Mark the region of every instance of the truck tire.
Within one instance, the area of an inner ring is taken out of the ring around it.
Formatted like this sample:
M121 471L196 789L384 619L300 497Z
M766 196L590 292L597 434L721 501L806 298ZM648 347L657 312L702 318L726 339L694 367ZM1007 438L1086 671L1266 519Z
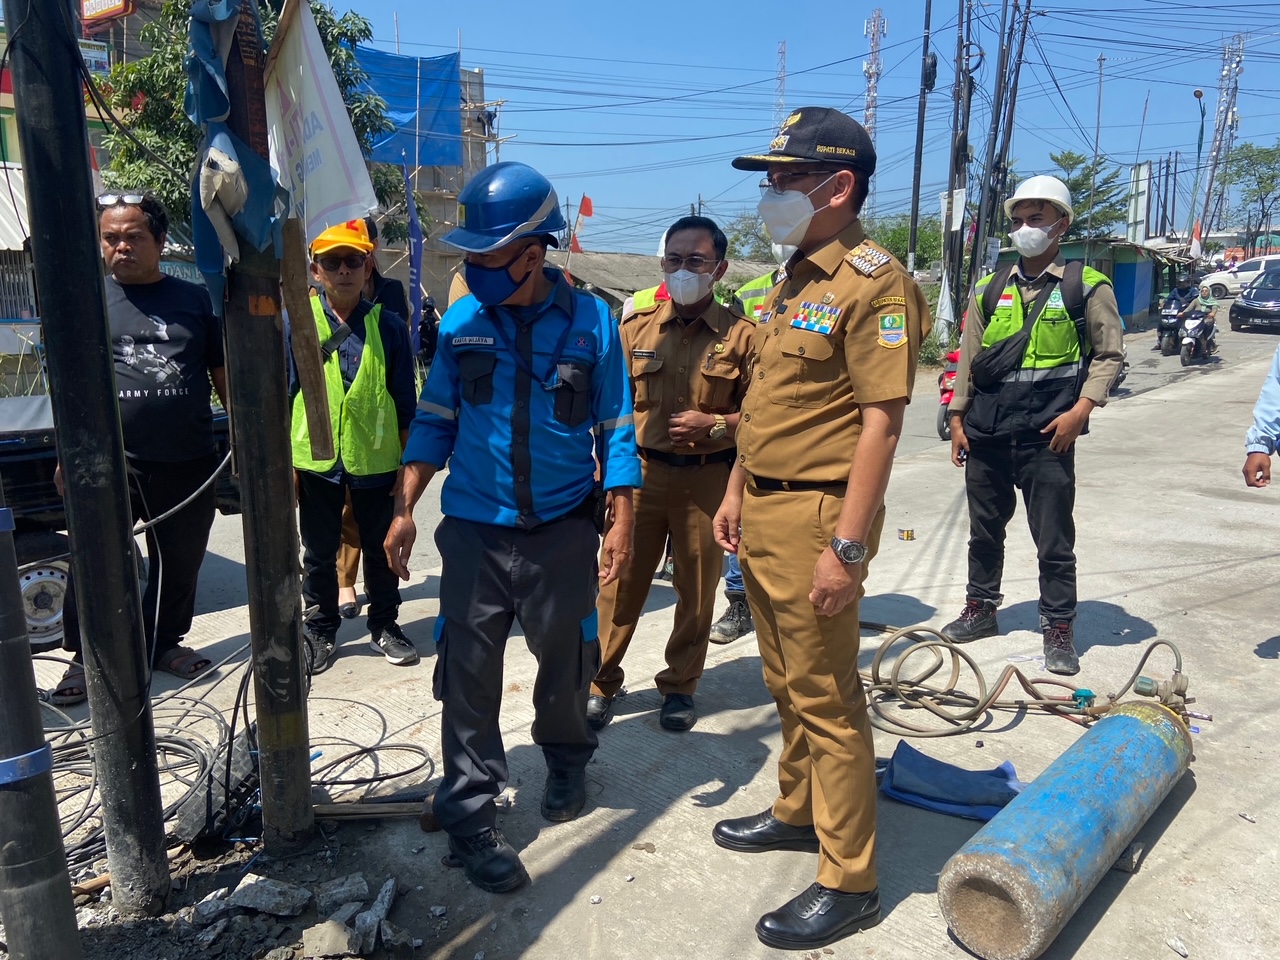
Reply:
M65 535L52 531L37 531L15 534L15 549L17 556L19 585L31 648L35 653L60 647L63 640L63 615L68 587L70 567L67 559L51 559L68 553L68 541Z

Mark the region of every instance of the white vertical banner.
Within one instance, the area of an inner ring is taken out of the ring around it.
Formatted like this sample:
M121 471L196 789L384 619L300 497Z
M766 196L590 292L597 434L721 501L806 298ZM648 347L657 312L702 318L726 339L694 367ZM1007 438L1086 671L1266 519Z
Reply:
M308 3L286 0L266 64L265 93L271 163L290 196L290 215L303 220L308 243L330 225L361 218L378 206L365 161Z
M954 191L943 192L939 194L941 217L944 232L960 230L963 221L966 199L966 191L963 187Z
M1126 228L1126 238L1130 243L1142 244L1149 238L1148 221L1149 199L1152 171L1152 164L1147 161L1130 166L1130 182Z

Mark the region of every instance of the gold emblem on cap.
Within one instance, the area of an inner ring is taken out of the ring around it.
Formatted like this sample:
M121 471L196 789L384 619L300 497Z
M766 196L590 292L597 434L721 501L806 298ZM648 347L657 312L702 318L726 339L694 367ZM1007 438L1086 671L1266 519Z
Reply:
M823 295L821 300L821 304L826 305L831 304L834 300L834 295L832 292L828 292Z
M785 119L780 128L780 132L785 130L796 123L800 121L802 115L801 111L795 111Z
M717 342L714 346L714 352L717 354L723 354L726 349L724 342Z
M770 146L770 151L779 151L784 149L789 140L789 135L780 134L771 141Z

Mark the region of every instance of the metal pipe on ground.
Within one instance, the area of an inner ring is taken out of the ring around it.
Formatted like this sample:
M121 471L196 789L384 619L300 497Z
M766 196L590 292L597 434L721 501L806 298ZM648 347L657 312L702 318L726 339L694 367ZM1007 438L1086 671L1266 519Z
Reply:
M948 861L939 877L938 894L942 914L959 942L984 960L1034 960L1045 951L1190 766L1193 745L1186 725L1172 710L1160 704L1135 701L1119 705L1100 720Z
M53 760L42 729L12 534L13 522L0 490L0 688L5 692L0 698L0 918L4 924L8 954L14 960L78 960L84 955L78 932L51 769Z
M146 653L122 435L118 417L112 355L90 171L79 49L67 1L4 0L19 142L24 165L33 258L72 551L72 568L79 591L88 698L96 737L93 746L115 905L123 913L156 915L163 911L170 889Z

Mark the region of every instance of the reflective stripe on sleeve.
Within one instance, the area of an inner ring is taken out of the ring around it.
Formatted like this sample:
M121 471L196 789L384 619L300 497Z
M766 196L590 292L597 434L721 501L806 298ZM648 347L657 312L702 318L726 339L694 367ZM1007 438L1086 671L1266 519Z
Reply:
M456 420L458 414L455 410L424 400L420 400L417 404L417 410L421 412L433 414L447 420Z
M633 415L627 415L622 417L603 421L597 424L593 429L593 433L599 435L606 431L633 425L634 420Z

